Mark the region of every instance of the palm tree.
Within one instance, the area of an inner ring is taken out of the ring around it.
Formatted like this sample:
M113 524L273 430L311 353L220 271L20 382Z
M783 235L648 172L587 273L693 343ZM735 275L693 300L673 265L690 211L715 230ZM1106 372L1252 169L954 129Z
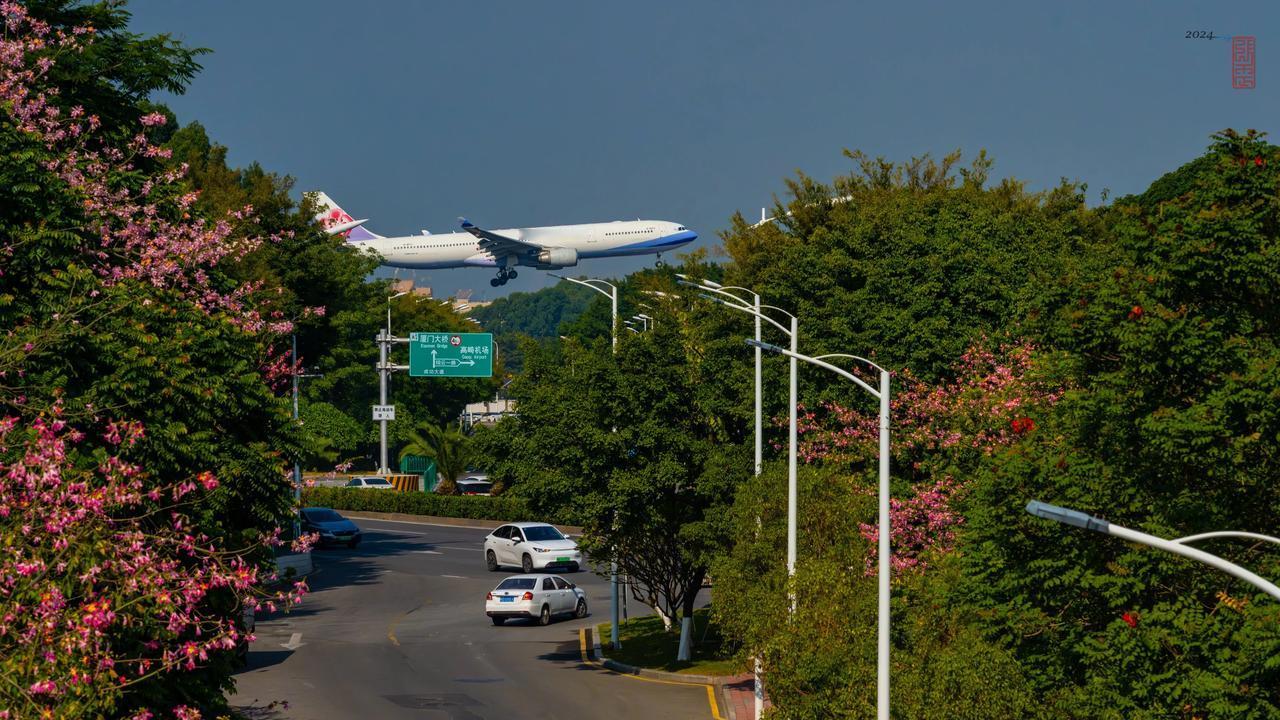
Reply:
M400 460L409 455L419 455L431 458L435 461L441 485L436 491L446 494L457 494L456 486L454 482L460 474L464 473L472 455L467 436L462 433L460 425L456 428L448 424L440 426L424 423L417 429L408 433L409 441L399 453Z

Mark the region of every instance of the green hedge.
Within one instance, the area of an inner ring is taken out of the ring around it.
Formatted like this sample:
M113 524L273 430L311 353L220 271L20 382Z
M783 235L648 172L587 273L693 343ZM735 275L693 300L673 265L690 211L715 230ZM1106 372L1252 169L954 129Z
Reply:
M409 492L347 488L315 487L303 489L302 497L304 506L321 506L339 510L370 511L474 519L513 521L532 519L527 504L522 498L481 496L452 496L413 491Z

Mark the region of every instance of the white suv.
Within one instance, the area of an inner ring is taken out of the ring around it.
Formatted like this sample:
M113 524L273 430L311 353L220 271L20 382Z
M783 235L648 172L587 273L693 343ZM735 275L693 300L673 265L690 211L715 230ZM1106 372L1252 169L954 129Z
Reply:
M487 569L497 571L502 566L519 566L526 575L540 569L562 568L575 572L582 566L582 554L574 541L567 538L553 526L545 523L522 522L502 525L485 538L484 545Z

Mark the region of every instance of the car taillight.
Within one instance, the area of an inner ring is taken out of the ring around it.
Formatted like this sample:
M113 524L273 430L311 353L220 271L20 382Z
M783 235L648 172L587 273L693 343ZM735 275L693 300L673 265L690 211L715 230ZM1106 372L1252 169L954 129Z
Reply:
M522 600L530 601L533 600L533 596L532 592L527 591L522 595Z
M492 592L488 592L487 594L486 592L486 600L492 600L493 596Z

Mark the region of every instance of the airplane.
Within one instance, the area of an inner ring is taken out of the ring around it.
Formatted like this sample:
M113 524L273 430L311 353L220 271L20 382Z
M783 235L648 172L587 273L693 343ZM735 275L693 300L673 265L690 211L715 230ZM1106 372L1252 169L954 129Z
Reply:
M330 235L343 235L348 243L364 251L379 254L384 265L402 268L440 268L497 267L497 277L490 280L491 286L498 287L517 277L516 266L550 269L576 266L580 259L656 254L661 265L661 254L692 242L698 237L695 232L678 223L656 220L643 220L492 230L480 228L464 218L458 218L463 231L433 235L424 230L421 235L383 237L363 227L368 219L354 219L323 192L307 193L321 210L315 217Z

